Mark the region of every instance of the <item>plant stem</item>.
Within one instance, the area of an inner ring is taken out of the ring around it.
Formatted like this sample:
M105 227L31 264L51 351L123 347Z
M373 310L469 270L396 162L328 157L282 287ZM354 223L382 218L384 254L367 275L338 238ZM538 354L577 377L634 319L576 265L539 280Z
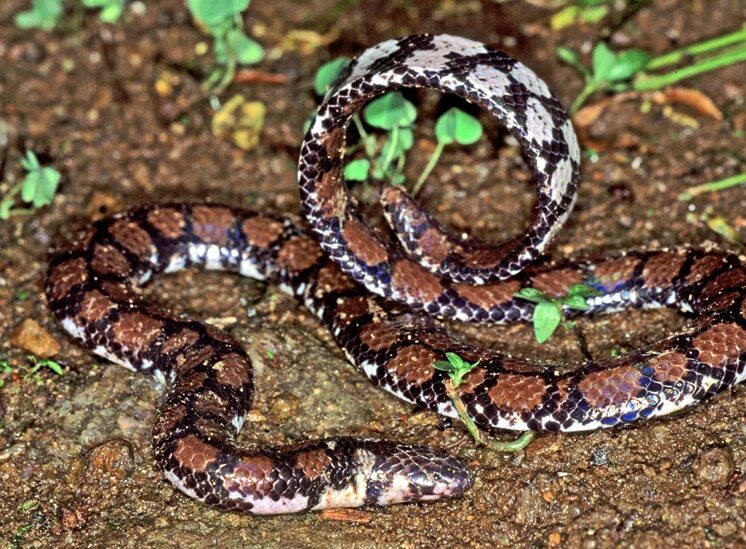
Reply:
M637 91L648 91L660 89L684 79L706 72L725 66L731 65L739 62L746 61L746 43L743 47L726 54L715 56L708 58L689 66L674 70L674 71L660 75L649 75L641 73L633 82L633 89Z
M222 77L218 83L213 90L213 92L218 93L222 91L230 85L234 78L237 65L236 57L230 56L224 72Z
M381 171L384 176L393 158L393 153L396 149L398 145L399 133L399 126L393 126L395 127L391 130L389 146L384 159L381 166Z
M514 453L522 450L529 445L531 441L535 438L536 433L532 431L524 431L519 437L512 441L489 441L489 446L494 450L506 453Z
M412 192L412 196L416 196L419 191L437 163L443 151L445 144L439 142L432 154L426 166L414 186Z
M369 156L373 156L376 152L374 148L370 146L368 138L368 132L366 132L359 114L352 114L352 123L355 124L355 128L360 136L360 141L362 141L365 148L365 154Z
M207 79L203 82L202 87L204 90L211 91L215 89L215 83L221 78L222 71L219 67L215 67L210 74Z
M688 56L696 55L704 53L746 40L746 28L743 28L738 31L722 36L696 43L674 51L653 58L647 63L646 70L654 70L669 65L678 63L683 60Z
M527 446L535 436L534 432L528 431L521 434L516 440L507 442L486 440L481 432L469 415L456 387L451 379L445 379L444 384L447 394L452 401L459 417L466 427L473 439L479 444L487 446L497 451L508 453L513 453L521 450Z
M678 200L687 201L700 194L708 192L715 192L737 186L746 183L746 173L742 173L724 179L690 187L678 196Z
M22 183L19 182L13 186L9 189L5 196L5 200L9 199L15 195L20 191L22 187Z
M576 98L573 102L570 108L570 114L576 113L589 97L599 89L598 84L592 82L588 82L581 92Z
M404 167L405 162L406 158L404 153L400 154L397 161L397 165L396 169L398 173L401 173Z

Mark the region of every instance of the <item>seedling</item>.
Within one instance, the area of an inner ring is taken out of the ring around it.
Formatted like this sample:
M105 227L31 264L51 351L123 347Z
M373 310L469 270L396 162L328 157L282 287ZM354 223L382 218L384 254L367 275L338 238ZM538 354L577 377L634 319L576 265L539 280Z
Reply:
M346 181L366 181L369 173L371 162L367 159L359 159L349 162L344 169L344 176Z
M23 512L27 512L35 509L39 507L39 503L37 501L33 500L29 500L27 501L22 503L17 507L18 511Z
M417 194L440 157L445 146L455 142L463 146L474 144L481 138L483 131L481 124L476 118L456 108L451 108L438 119L435 126L435 133L438 143L427 165L413 188L413 195Z
M30 9L19 13L14 17L14 21L17 27L23 29L37 28L48 31L54 28L63 12L62 0L33 0Z
M592 70L587 69L580 61L579 54L568 48L560 47L556 48L556 55L561 60L577 69L585 77L586 83L584 88L574 101L570 109L571 113L576 112L593 93L606 90L619 91L630 89L629 80L636 74L643 70L650 59L650 55L645 51L638 49L631 49L615 54L604 42L598 42L594 48L592 54Z
M17 528L11 537L7 546L10 549L21 549L24 545L24 539L26 535L33 527L33 523L28 523ZM39 506L38 501L30 500L21 504L17 507L17 511L21 513L28 513L38 508Z
M50 370L59 376L63 375L63 367L57 362L50 359L40 359L32 355L26 355L31 365L27 369L22 379L26 380L32 379L37 385L43 385L44 381L41 375L41 371L44 369Z
M7 360L1 360L0 363L0 374L8 373L12 373L13 372L13 368L12 368ZM4 386L5 382L5 380L4 379L0 379L0 388Z
M125 3L125 0L82 0L84 6L91 8L101 8L99 15L100 20L107 23L114 23L119 19L123 11Z
M444 381L446 392L453 403L460 420L464 423L469 433L476 442L498 451L510 453L519 451L527 446L535 436L533 432L527 431L514 441L507 442L487 440L469 415L457 389L461 384L465 375L478 365L479 361L470 363L462 358L456 353L446 352L446 361L437 361L432 365L435 369L446 372L449 378Z
M233 80L238 65L250 65L258 63L264 58L264 51L261 45L246 35L243 28L242 12L248 8L249 0L188 0L187 4L192 15L199 25L205 29L214 38L213 53L217 65L202 85L207 89L214 92L219 92L228 86Z
M324 96L328 90L349 62L349 59L345 57L339 57L322 65L317 71L314 80L314 90L318 96Z
M591 95L599 91L610 91L617 92L631 90L640 92L660 89L690 77L722 67L746 61L746 28L719 37L701 42L655 57L643 50L633 49L615 53L603 42L597 43L592 52L592 63L590 68L583 65L578 54L569 48L559 47L555 50L557 57L580 72L587 83L572 105L570 111L574 114ZM684 62L687 65L664 73L650 73L665 67L679 64ZM704 57L700 56L717 50L714 54Z
M51 204L58 187L62 175L55 169L51 167L42 167L33 151L29 150L21 161L21 165L27 172L24 178L10 189L0 204L0 220L7 220L11 215L28 214L34 209ZM20 192L21 201L26 204L30 204L32 208L13 208L16 204L16 195Z
M388 136L381 149L381 154L375 161L372 176L377 179L383 179L388 178L393 184L402 184L405 179L402 172L405 154L413 144L413 135L411 127L417 116L416 107L404 97L401 92L396 91L387 93L369 103L363 111L363 118L368 125L388 131ZM396 169L391 166L393 160L397 160Z
M445 353L447 360L445 361L437 361L432 365L438 370L447 372L451 380L456 387L460 386L463 380L463 377L479 364L479 361L474 363L470 363L462 359L459 355L449 352Z
M46 368L58 375L63 375L63 370L61 365L57 362L50 359L38 359L32 355L29 355L27 358L31 361L32 365L31 369L31 373L35 373L39 371L43 368Z
M587 298L600 295L599 291L585 284L575 284L568 291L567 295L555 298L551 298L541 291L532 287L523 288L513 296L515 297L536 303L532 319L536 341L541 344L548 340L564 319L564 309L583 311L589 308Z
M63 13L63 0L32 0L31 9L16 14L14 21L17 27L23 29L35 28L50 31L56 26ZM98 18L107 23L113 23L117 21L123 12L125 0L82 0L82 4L88 8L101 8Z
M378 180L383 180L395 185L402 185L406 180L404 169L407 154L414 144L413 124L417 117L416 107L400 92L393 91L373 100L364 108L362 118L357 114L351 117L360 137L360 143L346 151L351 155L361 146L365 154L365 158L353 160L345 166L344 173L345 178L350 181L366 181L371 177ZM452 143L470 145L476 142L482 135L482 127L477 119L458 109L452 108L437 119L435 132L438 143L422 173L413 187L412 194L417 193L437 163L445 146ZM318 95L323 96L349 62L346 58L338 58L321 66L316 73L314 88ZM380 145L375 135L370 134L365 128L365 124L386 132L386 137Z
M16 291L15 297L16 301L20 302L24 302L25 301L29 298L30 294L31 293L27 290L23 289Z
M33 523L29 523L19 527L13 534L10 539L8 546L9 549L21 549L23 546L24 539L26 535L33 527Z

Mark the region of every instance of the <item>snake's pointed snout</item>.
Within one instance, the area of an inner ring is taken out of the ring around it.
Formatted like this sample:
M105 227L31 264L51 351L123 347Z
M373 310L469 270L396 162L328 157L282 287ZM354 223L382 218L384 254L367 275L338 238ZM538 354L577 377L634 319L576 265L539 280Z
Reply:
M432 464L428 467L419 483L423 493L431 492L433 499L449 497L459 497L472 487L476 476L473 470L469 468L464 460L447 456L445 456L437 460L433 460Z
M475 475L464 460L453 457L433 449L421 446L396 445L395 450L388 455L384 466L379 469L376 496L377 504L382 505L400 502L428 501L462 496L474 483Z

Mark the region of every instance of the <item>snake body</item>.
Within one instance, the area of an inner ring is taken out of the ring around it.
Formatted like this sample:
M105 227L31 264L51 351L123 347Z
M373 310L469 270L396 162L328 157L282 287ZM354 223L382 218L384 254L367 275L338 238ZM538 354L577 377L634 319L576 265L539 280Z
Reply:
M742 381L746 376L746 269L739 256L691 249L633 252L610 258L532 264L570 212L575 199L579 169L579 151L570 121L543 81L522 64L477 42L450 36L417 35L378 44L352 62L323 102L302 146L298 182L309 228L285 216L214 205L169 204L139 207L92 224L71 247L52 256L44 285L50 308L71 335L98 354L134 370L150 374L167 386L153 430L153 452L166 477L181 491L208 504L259 514L426 500L462 495L475 477L462 461L425 447L346 437L330 438L281 449L247 450L235 444L254 392L251 361L239 343L224 332L144 301L134 289L158 275L198 264L276 283L296 296L327 327L352 363L376 384L403 399L446 416L457 417L444 385L445 374L432 366L449 351L476 365L457 388L469 414L481 429L585 431L672 413ZM523 236L502 244L489 246L452 236L400 189L386 188L382 198L387 217L403 246L398 249L363 222L344 186L341 173L346 122L367 100L388 90L411 86L428 87L457 94L493 113L519 140L538 187L531 225ZM587 315L636 307L675 307L693 316L689 325L668 338L623 357L587 363L575 370L536 364L461 341L433 320L433 315L469 321L512 322L531 320L534 305L513 295L528 286L557 298L579 282L595 287L600 294L586 299Z

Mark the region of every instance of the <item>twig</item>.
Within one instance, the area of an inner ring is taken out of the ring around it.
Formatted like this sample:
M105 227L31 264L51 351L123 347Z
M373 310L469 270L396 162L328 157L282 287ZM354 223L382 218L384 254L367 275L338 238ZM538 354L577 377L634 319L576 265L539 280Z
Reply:
M275 84L284 84L288 82L289 78L285 74L279 73L272 73L255 69L244 69L236 72L234 79L234 82L239 83L252 83Z

